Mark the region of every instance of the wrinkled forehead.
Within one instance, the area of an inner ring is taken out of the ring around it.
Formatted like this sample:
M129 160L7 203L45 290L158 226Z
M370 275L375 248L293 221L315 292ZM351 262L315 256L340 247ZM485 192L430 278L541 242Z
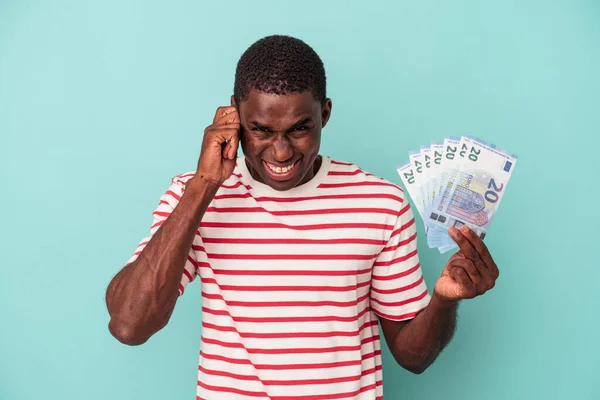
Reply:
M242 101L240 105L240 117L246 124L255 121L267 126L292 124L301 119L310 118L318 118L320 114L321 105L314 97L311 91L290 93L283 95L268 93L252 90L249 94L246 100Z

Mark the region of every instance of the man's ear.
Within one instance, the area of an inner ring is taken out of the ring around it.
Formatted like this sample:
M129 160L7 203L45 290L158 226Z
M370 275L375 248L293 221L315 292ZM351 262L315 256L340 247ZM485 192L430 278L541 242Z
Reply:
M331 115L332 106L332 102L330 98L327 98L322 108L322 128L324 128L329 120Z
M230 105L237 108L237 104L236 106L235 101L233 94L230 99Z

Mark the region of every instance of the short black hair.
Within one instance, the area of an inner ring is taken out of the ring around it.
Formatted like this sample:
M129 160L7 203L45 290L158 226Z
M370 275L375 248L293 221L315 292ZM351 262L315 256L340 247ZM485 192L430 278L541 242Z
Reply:
M293 37L281 35L273 35L262 38L250 46L242 55L237 65L235 77L234 92L234 99L237 106L246 99L250 91L254 89L263 92L281 95L290 93L312 91L314 98L324 104L326 99L326 77L322 60L312 48L301 40Z

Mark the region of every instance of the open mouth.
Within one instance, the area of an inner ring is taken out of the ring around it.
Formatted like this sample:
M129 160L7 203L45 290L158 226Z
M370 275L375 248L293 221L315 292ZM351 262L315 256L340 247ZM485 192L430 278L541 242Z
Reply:
M278 180L284 180L289 178L294 172L298 163L298 160L293 163L283 166L278 166L267 162L263 160L264 165L266 170L273 179Z

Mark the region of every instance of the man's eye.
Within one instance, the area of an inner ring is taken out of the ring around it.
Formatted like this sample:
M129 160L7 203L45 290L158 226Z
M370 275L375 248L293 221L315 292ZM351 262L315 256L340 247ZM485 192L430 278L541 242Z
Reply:
M267 132L267 129L263 127L254 127L250 130L254 131Z
M298 126L293 129L296 131L303 131L308 129L308 127L306 126L301 125L303 126Z

